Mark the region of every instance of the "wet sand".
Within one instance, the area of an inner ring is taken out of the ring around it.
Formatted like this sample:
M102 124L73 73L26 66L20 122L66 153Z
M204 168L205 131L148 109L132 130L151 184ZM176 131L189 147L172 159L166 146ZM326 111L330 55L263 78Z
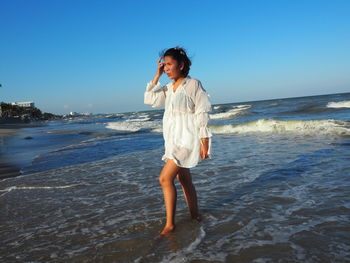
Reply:
M24 124L20 123L21 124L0 124L0 143L1 141L0 147L5 144L6 139L12 137L16 136L16 134L21 128L25 128L43 126L43 124L35 123L27 123L29 124L23 123ZM2 155L0 150L0 180L3 179L20 175L20 168L10 163L9 160Z
M9 163L5 161L7 160L1 160L0 158L0 180L3 179L20 175L20 169L17 167Z

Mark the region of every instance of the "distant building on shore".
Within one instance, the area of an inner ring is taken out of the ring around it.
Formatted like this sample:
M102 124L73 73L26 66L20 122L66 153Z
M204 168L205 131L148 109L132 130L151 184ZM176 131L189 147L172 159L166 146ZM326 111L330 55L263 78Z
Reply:
M86 113L71 112L68 114L63 115L63 118L78 117L89 116L93 116L93 113L85 112Z
M75 116L80 116L80 114L76 112L71 112L70 111L69 116L77 117Z
M12 102L11 105L13 105L23 107L27 107L34 108L34 102Z

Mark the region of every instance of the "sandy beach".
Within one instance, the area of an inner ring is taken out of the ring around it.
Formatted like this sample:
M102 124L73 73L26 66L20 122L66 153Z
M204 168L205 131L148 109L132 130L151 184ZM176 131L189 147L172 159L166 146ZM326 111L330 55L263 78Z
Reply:
M3 126L1 124L0 129L0 137L5 137L10 136L17 131L18 131L18 129L10 128L1 127Z
M11 177L20 175L20 171L19 168L13 165L8 163L6 160L1 160L0 158L0 179L3 179Z

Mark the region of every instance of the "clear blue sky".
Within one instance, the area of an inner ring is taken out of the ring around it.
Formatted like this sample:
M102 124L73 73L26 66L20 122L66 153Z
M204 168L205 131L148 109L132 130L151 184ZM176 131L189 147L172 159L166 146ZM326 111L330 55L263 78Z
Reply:
M184 46L193 60L190 75L201 80L211 97L214 104L335 93L350 92L350 0L301 0L183 1L161 1L141 0L137 1L35 0L0 0L0 82L3 86L0 90L0 101L8 102L19 101L34 101L41 110L58 114L64 114L70 111L101 113L112 113L152 109L143 104L143 94L146 84L154 75L159 51L177 45ZM164 76L160 81L165 84L169 80Z

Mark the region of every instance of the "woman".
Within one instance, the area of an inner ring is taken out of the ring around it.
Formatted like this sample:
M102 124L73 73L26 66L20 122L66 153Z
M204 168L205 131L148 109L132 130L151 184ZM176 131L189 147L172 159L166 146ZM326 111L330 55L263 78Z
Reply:
M199 81L188 76L191 64L191 62L184 49L177 47L168 49L158 61L157 71L152 81L148 83L144 96L144 103L153 107L165 107L163 119L163 135L165 142L165 153L162 158L165 164L160 174L159 180L163 191L166 210L166 224L160 234L166 234L173 231L175 228L174 216L175 217L177 194L174 182L175 177L180 181L192 218L200 220L200 216L198 211L196 190L193 184L189 168L195 167L201 159L205 159L210 157L211 147L211 133L208 127L209 115L211 108L209 97ZM173 81L162 87L159 82L159 79L164 72Z

